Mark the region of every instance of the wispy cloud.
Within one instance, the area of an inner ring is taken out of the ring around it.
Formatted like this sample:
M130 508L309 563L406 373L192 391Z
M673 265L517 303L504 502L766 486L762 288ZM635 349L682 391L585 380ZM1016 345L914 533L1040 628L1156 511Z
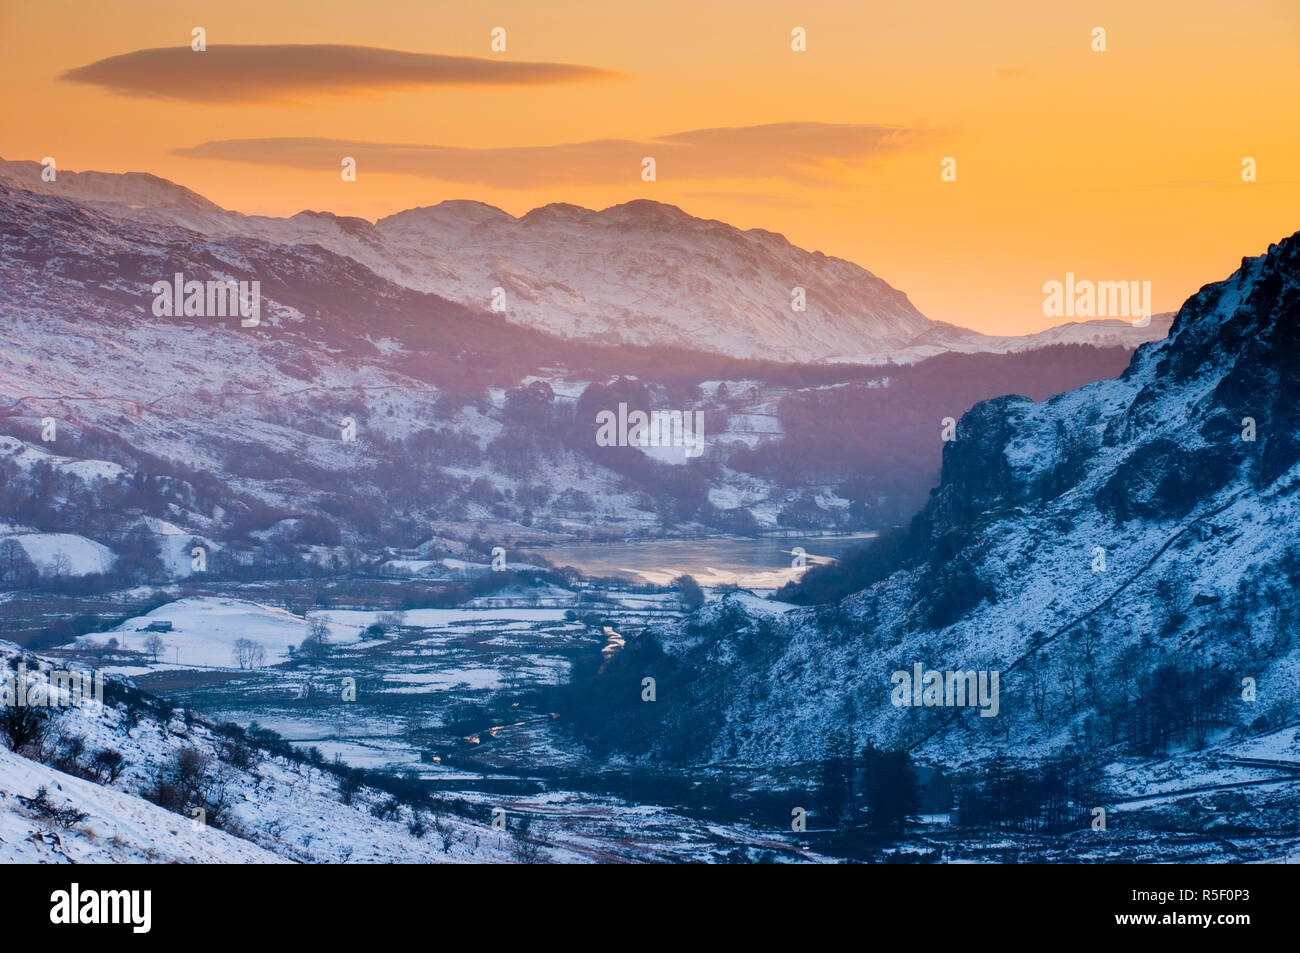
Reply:
M753 126L694 130L642 140L610 139L556 145L486 148L366 142L340 139L288 138L218 140L172 151L174 155L305 169L337 169L342 156L352 156L365 172L406 174L462 184L521 189L561 185L604 185L625 183L639 178L643 156L655 157L658 177L678 180L778 178L807 185L830 185L840 180L841 171L886 155L912 150L938 137L930 130L899 126L791 122Z
M201 53L186 47L145 49L108 58L64 72L60 80L94 85L121 95L212 103L243 103L301 98L314 94L341 95L433 85L534 85L614 79L624 75L611 70L585 65L516 61L408 52L355 45L285 45L213 45Z

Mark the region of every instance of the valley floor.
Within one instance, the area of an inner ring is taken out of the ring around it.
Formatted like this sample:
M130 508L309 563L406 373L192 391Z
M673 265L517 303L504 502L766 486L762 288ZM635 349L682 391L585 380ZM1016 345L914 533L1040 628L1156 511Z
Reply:
M1109 829L1056 834L957 827L954 813L929 814L905 838L871 838L862 831L789 830L789 803L806 803L817 785L815 765L768 772L736 765L659 768L593 757L541 704L547 687L563 681L574 656L683 613L674 594L608 588L499 595L454 609L413 609L400 614L355 608L313 609L301 616L264 602L265 588L229 586L229 592L180 598L45 654L59 664L88 665L219 724L275 732L307 761L266 755L246 770L213 764L230 786L227 832L199 826L140 797L155 774L185 744L218 753L220 732L173 719L128 730L119 711L74 710L60 715L60 734L122 749L130 765L120 781L105 785L5 751L0 789L0 855L8 862L434 862L821 861L845 859L875 862L1276 862L1300 859L1300 839L1287 819L1300 805L1300 731L1295 726L1243 745L1224 744L1159 760L1118 762L1110 767ZM425 807L391 806L379 791L360 792L353 804L341 803L339 777L354 767L415 786ZM43 787L53 801L86 813L83 822L61 828L26 805ZM327 633L331 650L314 659L292 653L314 626ZM238 639L257 643L263 657L242 668L232 653ZM157 658L145 648L149 625L167 622ZM505 832L491 823L504 810Z

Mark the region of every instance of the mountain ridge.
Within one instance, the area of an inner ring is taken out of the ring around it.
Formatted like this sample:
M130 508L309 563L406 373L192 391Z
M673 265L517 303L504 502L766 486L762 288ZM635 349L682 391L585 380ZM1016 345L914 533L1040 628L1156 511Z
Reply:
M512 322L581 340L651 346L675 339L700 350L744 358L790 362L911 363L946 351L1008 353L1058 343L1132 346L1165 334L1166 317L1156 315L1145 329L1114 321L1078 322L1019 337L986 335L922 316L904 293L851 261L794 246L786 237L762 228L743 230L715 219L700 219L675 206L640 198L595 211L566 203L551 203L517 217L480 201L452 200L393 213L371 221L307 209L285 219L227 211L181 186L148 175L129 179L109 173L60 172L55 183L42 182L38 163L0 160L0 176L39 193L67 195L128 219L186 227L208 237L232 235L290 244L314 244L358 261L390 281L480 310L495 309ZM802 289L805 311L795 311L796 289Z

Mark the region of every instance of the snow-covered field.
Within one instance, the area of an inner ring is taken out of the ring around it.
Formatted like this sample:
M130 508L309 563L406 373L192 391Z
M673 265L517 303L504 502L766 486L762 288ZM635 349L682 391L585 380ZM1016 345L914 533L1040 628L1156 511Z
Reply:
M236 641L250 640L264 648L266 663L271 664L287 659L290 648L299 647L310 632L310 621L285 610L242 600L213 597L194 597L176 601L125 622L113 630L120 644L131 650L143 651L145 641L152 633L145 630L152 624L170 621L173 630L159 633L165 647L157 660L175 666L209 668L238 667L233 658ZM346 645L360 641L362 625L356 624L330 623L328 628L331 644ZM73 649L102 642L105 636L86 636L72 643Z
M79 535L66 533L22 533L0 538L0 544L9 539L21 547L41 575L51 577L83 576L93 574L106 573L112 566L116 557L108 547Z
M404 625L421 628L437 629L457 624L484 625L494 625L516 621L528 623L562 621L565 617L565 609L535 608L512 608L499 609L417 609L407 610L403 613ZM322 618L339 627L362 629L378 621L381 612L349 610L323 610L310 613L313 618Z

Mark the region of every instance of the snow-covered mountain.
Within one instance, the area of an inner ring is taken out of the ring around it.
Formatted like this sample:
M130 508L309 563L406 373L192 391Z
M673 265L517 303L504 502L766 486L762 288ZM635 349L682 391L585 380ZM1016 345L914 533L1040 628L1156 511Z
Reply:
M1115 790L1132 794L1191 786L1196 776L1216 785L1244 786L1255 808L1295 832L1295 786L1266 787L1276 770L1234 765L1260 757L1286 771L1300 768L1295 729L1300 716L1300 536L1300 237L1299 233L1246 260L1232 277L1202 289L1181 307L1168 340L1140 347L1125 374L1039 402L1013 395L983 402L962 417L943 453L941 482L907 534L877 551L810 574L784 596L829 604L775 612L728 600L705 608L695 618L629 642L620 660L576 691L623 698L644 674L659 677L659 708L639 716L649 756L764 764L794 763L821 757L831 733L852 729L859 743L907 748L924 761L955 767L1002 754L1029 761L1074 749L1110 765ZM999 673L1000 697L991 716L974 706L899 704L897 672L911 673L921 671ZM621 704L610 701L609 723L626 718Z
M42 181L40 164L0 160L0 177L28 190L60 196L136 222L179 225L208 237L237 236L285 245L315 244L356 261L398 285L439 296L480 312L495 308L507 321L564 337L600 343L683 348L739 357L789 362L909 363L941 353L1008 353L1055 344L1079 343L1133 347L1166 335L1168 316L1154 316L1146 328L1111 320L1080 322L1021 337L989 336L926 318L902 292L854 263L796 247L779 234L694 217L674 206L640 199L597 212L566 204L551 204L518 217L479 202L455 201L404 211L373 223L323 212L303 212L286 219L246 215L224 210L189 190L152 175L59 171L55 182Z
M889 523L921 502L915 495L938 467L938 448L930 438L937 420L1016 386L1038 397L1119 371L1126 353L1121 348L1052 348L1021 355L945 355L913 365L884 368L759 363L671 348L605 347L552 335L387 279L362 263L321 246L230 235L209 238L175 224L108 215L105 207L0 183L0 488L0 516L17 524L0 544L0 579L98 572L61 535L44 555L33 533L81 535L120 554L142 530L158 540L168 577L185 576L196 544L212 554L236 538L262 550L317 546L309 561L349 559L332 546L418 543L434 523L465 540L484 519L512 532L586 530L599 523L634 531L670 522L743 530L796 522L810 528ZM626 400L646 409L691 407L707 418L707 454L663 463L638 448L599 446L594 421ZM173 288L178 272L184 281L259 283L257 324L247 328L241 315L167 313L154 287ZM888 426L894 453L877 454L874 429ZM171 204L190 209L198 202L168 186ZM267 534L275 524L294 518L292 533ZM868 421L855 431L827 435L855 419Z

